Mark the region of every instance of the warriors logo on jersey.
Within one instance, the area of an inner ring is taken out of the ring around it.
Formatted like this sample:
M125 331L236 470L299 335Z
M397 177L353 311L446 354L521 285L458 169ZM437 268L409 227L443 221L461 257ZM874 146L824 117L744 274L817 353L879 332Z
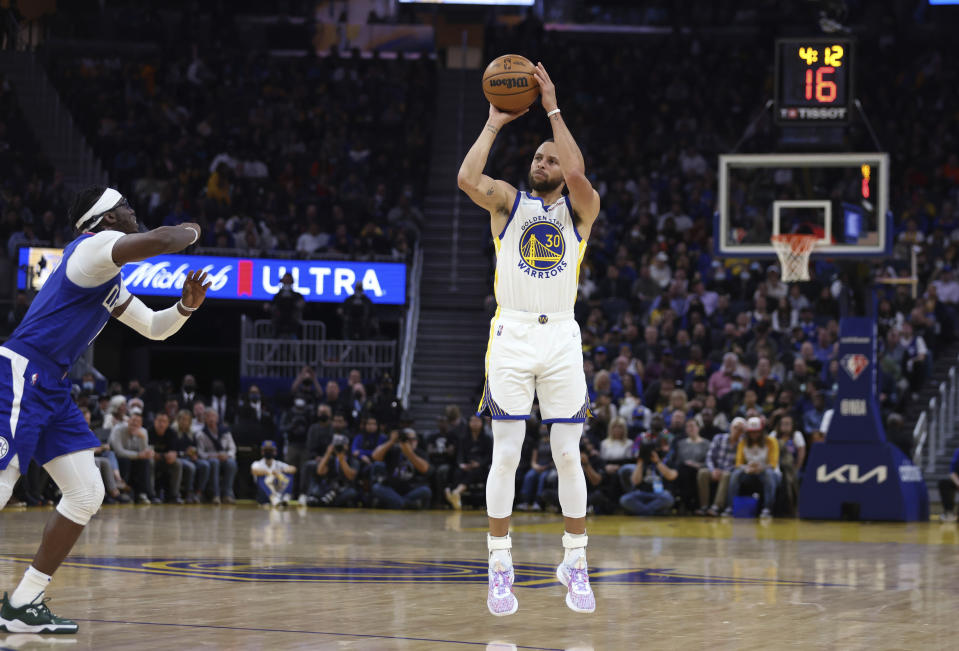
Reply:
M494 241L497 253L496 275L494 285L498 304L505 308L546 314L571 310L575 302L578 279L578 270L586 245L577 231L568 198L562 197L550 205L545 205L542 199L523 192L518 192L508 221L504 229Z
M519 249L522 260L532 271L543 272L550 272L556 270L552 275L564 269L566 265L563 260L566 248L566 244L560 226L543 216L543 221L533 221L524 226L519 245Z

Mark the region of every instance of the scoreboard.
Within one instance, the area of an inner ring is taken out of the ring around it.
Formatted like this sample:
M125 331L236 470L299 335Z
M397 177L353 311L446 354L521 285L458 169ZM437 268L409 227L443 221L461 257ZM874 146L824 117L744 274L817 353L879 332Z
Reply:
M836 125L848 123L853 99L853 41L849 39L807 38L777 39L776 46L774 117L777 123L784 125Z

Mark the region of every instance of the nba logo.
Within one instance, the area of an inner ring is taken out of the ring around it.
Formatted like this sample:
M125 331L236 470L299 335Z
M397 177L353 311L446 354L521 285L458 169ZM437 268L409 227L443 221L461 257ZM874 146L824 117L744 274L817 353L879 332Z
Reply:
M502 334L503 328L504 327L503 324L500 324L497 329L496 335L499 336Z
M864 355L860 354L845 355L841 361L841 365L852 379L855 380L859 377L869 364L868 358Z
M31 385L36 385L38 378L38 373L33 373L30 379Z

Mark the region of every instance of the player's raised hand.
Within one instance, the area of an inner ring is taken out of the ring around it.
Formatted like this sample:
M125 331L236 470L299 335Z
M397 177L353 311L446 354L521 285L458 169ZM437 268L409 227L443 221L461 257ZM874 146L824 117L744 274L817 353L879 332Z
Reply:
M542 63L538 61L533 74L540 87L541 97L543 108L548 112L558 108L555 90L555 87L546 70Z
M503 111L490 104L489 117L489 122L493 124L497 129L508 123L526 114L529 109L527 108L520 111L511 112Z
M199 270L195 270L188 273L183 286L181 301L186 308L195 309L201 306L205 298L207 291L211 285L212 281L207 281L208 275L205 271Z

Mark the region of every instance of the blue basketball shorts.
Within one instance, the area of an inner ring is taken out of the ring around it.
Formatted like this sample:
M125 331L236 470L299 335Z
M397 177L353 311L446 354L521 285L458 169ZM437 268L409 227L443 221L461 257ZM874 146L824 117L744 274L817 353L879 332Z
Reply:
M69 380L60 376L58 369L45 361L33 361L5 347L0 346L0 470L4 469L16 455L21 469L25 472L31 458L42 465L59 456L99 446L100 442L90 429L79 409L71 398Z

